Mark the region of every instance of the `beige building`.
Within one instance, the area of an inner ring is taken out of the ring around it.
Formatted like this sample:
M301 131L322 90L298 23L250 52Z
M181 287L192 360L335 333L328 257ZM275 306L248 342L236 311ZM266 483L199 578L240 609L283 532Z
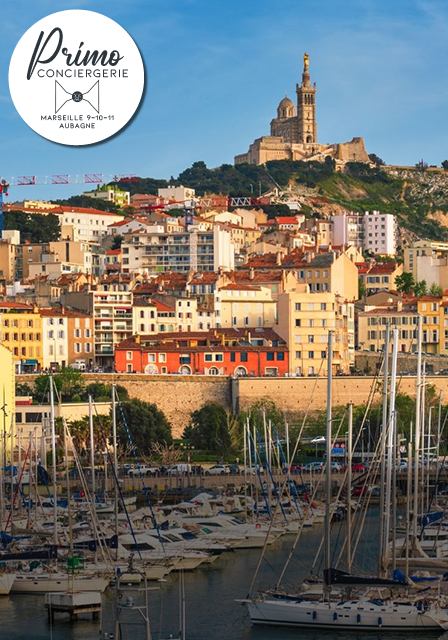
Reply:
M215 302L214 306L216 315L216 326L220 328L242 328L249 327L272 328L276 322L277 316L277 307L276 303L273 299L271 290L267 287L256 285L246 285L233 283L220 288L215 294Z
M297 274L299 282L308 285L311 293L330 292L340 296L344 299L352 302L358 298L358 270L356 266L344 252L338 252L330 251L314 255L310 252L305 254L306 260L301 263L297 268ZM289 267L287 257L283 262L283 266ZM294 258L291 263L294 264Z
M13 356L10 350L2 344L0 344L0 395L2 406L1 428L2 436L0 439L0 458L3 466L3 460L8 459L6 451L11 450L11 437L14 431L12 428L15 422L15 366Z
M448 288L448 242L424 240L416 240L411 246L404 249L404 271L412 273L415 281L425 280L429 288L433 284L440 286L444 290Z
M198 308L197 299L193 297L189 298L164 295L159 297L150 299L135 299L133 305L133 334L148 335L169 332L189 332L198 330Z
M365 273L360 276L366 289L366 294L367 296L378 292L382 290L387 290L396 291L396 278L403 273L403 265L396 263L379 263L374 265Z
M328 333L330 329L334 331L333 354L334 373L350 373L350 367L354 362L354 304L346 302L338 296L332 293L311 293L307 285L298 286L296 291L280 294L278 301L278 322L274 329L287 343L289 351L289 375L310 376L327 376Z
M376 352L384 349L386 334L386 326L389 325L393 328L398 328L399 332L399 351L409 353L417 350L417 321L418 315L415 308L403 307L403 303L399 302L392 306L386 305L358 313L357 345L360 350Z

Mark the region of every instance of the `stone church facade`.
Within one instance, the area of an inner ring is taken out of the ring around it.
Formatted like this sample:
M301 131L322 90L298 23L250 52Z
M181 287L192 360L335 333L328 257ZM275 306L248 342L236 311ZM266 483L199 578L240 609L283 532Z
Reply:
M311 160L324 161L328 155L335 160L337 164L342 165L349 161L370 162L369 158L365 149L363 138L357 137L348 142L332 144L319 144L317 137L316 106L316 83L311 84L309 68L309 56L305 52L302 79L302 84L296 84L297 106L286 96L280 102L277 109L277 117L270 122L270 136L264 136L255 140L250 146L247 153L237 155L234 160L235 164L247 163L252 164L263 164L271 160Z

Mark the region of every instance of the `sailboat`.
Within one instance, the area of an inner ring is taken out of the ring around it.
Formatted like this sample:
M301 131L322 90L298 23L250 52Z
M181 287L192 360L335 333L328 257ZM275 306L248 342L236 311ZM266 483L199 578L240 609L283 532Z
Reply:
M398 580L372 576L355 576L331 568L330 526L331 518L331 463L332 421L332 374L333 332L329 331L328 350L326 456L326 504L324 550L325 560L324 583L313 586L302 585L302 589L290 594L278 590L261 592L258 596L239 601L247 606L250 617L254 624L303 627L334 630L338 628L346 630L382 631L422 632L448 629L448 603L444 597L426 590L415 595L411 594L406 578ZM395 394L398 348L398 330L394 328L388 439L387 444L390 452L394 437L395 411ZM389 468L386 480L386 499L390 500L391 486L391 474ZM386 540L389 534L389 519L384 525ZM388 514L390 512L390 503L386 502ZM421 331L421 321L419 317L419 334Z

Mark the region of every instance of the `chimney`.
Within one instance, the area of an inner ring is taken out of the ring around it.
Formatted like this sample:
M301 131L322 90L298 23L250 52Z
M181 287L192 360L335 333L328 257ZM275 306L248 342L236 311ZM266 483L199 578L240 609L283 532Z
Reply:
M249 271L249 280L254 280L255 275L255 271L253 267L251 267Z
M310 251L309 251L305 253L305 259L308 264L313 260L315 256L314 252Z
M276 264L277 266L281 266L282 262L282 254L281 252L277 252L276 257Z
M402 300L397 300L397 311L400 312L403 310L403 304Z

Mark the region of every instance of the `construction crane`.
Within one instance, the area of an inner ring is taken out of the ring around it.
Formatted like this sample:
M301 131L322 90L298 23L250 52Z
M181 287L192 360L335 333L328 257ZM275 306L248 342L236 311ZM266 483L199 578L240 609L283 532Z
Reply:
M0 238L3 237L4 225L4 213L3 208L4 196L9 196L9 186L41 186L45 185L50 186L59 185L82 184L103 184L111 182L137 182L136 174L117 174L95 173L87 173L85 174L57 174L40 176L38 175L30 175L14 176L7 178L0 176Z

